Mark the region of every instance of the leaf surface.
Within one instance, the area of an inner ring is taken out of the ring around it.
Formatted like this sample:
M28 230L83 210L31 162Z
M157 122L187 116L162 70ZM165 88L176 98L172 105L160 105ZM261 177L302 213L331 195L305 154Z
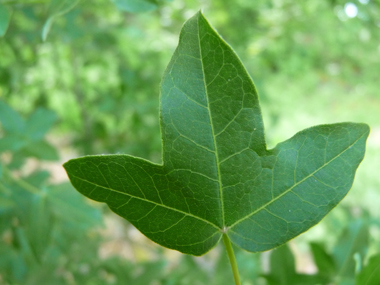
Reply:
M369 133L369 127L363 124L343 123L317 126L304 130L269 151L266 147L262 118L256 89L250 77L235 53L215 31L200 12L185 23L182 29L178 46L164 74L161 87L160 108L160 121L163 146L163 164L155 164L146 160L127 155L88 156L68 161L64 166L72 183L79 192L94 200L107 203L112 210L132 223L146 236L159 244L188 254L202 255L216 245L224 233L238 246L253 252L268 250L283 244L316 224L346 195L352 184L356 170L364 155L366 139Z

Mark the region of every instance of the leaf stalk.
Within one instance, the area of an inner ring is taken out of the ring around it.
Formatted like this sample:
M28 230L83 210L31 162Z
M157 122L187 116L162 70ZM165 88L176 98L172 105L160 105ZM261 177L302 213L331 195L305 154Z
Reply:
M240 277L239 274L236 259L233 250L232 245L228 236L225 232L223 235L223 241L226 248L227 252L230 262L234 278L235 282L235 285L241 285Z

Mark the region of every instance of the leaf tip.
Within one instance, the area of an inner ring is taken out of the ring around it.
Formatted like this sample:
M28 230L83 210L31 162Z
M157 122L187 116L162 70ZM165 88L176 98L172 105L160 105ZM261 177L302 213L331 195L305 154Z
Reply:
M201 9L197 10L199 11L193 16L196 18L200 18L204 20L206 20L205 15L204 17L203 10Z
M69 172L71 167L74 160L77 160L75 159L71 159L62 164L62 166L65 170L68 175L69 175Z

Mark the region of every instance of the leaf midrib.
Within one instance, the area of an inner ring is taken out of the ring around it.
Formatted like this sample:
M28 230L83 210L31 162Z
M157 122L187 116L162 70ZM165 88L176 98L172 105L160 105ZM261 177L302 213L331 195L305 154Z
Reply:
M365 134L363 134L345 149L326 163L317 169L289 188L282 193L265 204L251 213L240 219L228 227L229 230L246 219L254 215L279 199L283 196L290 192L297 186L304 182L307 179L311 177L317 172L326 166L339 157L353 146L361 139L362 139Z
M219 159L218 150L216 142L216 137L212 118L211 111L209 103L208 88L207 89L208 84L206 84L205 71L204 69L202 49L200 35L200 25L199 20L200 22L200 18L199 16L197 20L198 32L198 44L200 56L201 65L202 69L202 73L204 88L205 91L208 114L210 122L214 147L214 153L216 161L217 173L219 189L219 194L221 207L222 219L223 230L224 232L225 224L225 216L224 205L223 190L222 186L221 175ZM211 25L210 28L212 29Z

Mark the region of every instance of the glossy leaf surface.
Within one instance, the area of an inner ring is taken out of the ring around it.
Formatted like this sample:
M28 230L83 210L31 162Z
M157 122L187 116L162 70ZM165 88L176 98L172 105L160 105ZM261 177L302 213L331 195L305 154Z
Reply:
M315 225L345 196L352 185L356 169L363 158L369 129L367 125L350 123L316 126L300 132L271 150L266 149L263 125L257 92L250 77L235 53L220 37L199 12L185 23L180 36L179 44L164 75L161 87L160 118L163 146L163 165L155 164L145 160L127 155L113 155L91 156L71 160L64 165L72 183L79 192L94 200L107 203L112 210L132 223L146 236L159 244L188 254L202 255L218 243L223 234L227 234L234 244L252 252L268 250L284 243Z

